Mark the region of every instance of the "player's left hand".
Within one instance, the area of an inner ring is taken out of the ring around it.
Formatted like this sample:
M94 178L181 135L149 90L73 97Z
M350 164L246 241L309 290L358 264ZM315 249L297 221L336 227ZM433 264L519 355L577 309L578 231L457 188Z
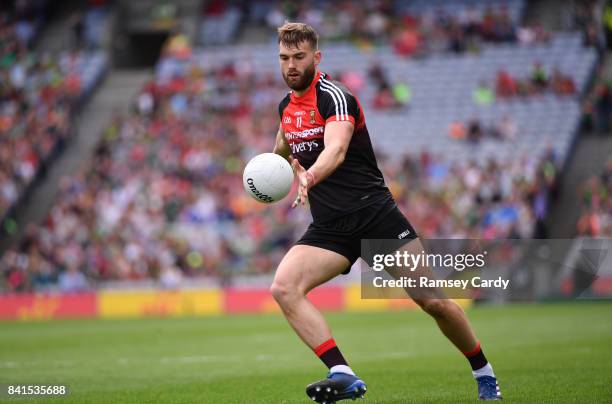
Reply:
M292 209L296 207L300 204L305 205L307 201L308 197L308 189L314 185L314 179L313 174L309 172L301 165L297 159L292 159L292 166L297 176L298 180L298 193L296 198L292 205Z

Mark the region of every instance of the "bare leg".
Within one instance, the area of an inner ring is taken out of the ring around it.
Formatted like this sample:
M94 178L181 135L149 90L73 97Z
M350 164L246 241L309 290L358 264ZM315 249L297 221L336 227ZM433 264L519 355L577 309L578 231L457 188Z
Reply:
M421 288L416 291L408 288L407 292L412 296L414 301L426 312L434 318L443 334L462 352L466 353L475 349L478 343L476 336L463 309L456 303L452 300L443 296L439 290L426 290ZM430 268L422 268L412 273L401 268L396 268L386 271L392 276L396 278L403 276L409 275L413 277L429 275ZM424 249L420 240L418 238L413 240L403 247L401 251L405 251L411 254L420 254Z
M347 258L337 253L321 248L304 245L297 245L291 248L280 263L270 290L275 299L280 306L287 320L298 335L310 348L314 349L324 342L332 338L331 331L326 321L322 315L306 297L307 293L315 287L324 283L343 272L350 264Z
M479 399L488 400L497 400L502 398L501 392L491 366L488 362L479 344L474 332L464 311L458 304L444 296L443 292L435 288L406 288L407 292L420 307L434 318L443 334L466 356L472 369L472 373L477 382ZM387 272L396 279L402 276L417 279L423 276L434 278L430 268L424 267L412 271L400 268L390 268ZM419 254L424 251L421 241L417 238L400 249L400 253Z

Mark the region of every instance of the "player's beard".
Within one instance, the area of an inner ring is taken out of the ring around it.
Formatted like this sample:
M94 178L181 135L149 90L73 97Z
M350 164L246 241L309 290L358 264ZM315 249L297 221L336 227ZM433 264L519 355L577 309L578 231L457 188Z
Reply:
M307 67L297 80L292 80L289 76L290 71L283 75L283 77L288 87L295 91L302 91L308 88L312 82L314 78L315 74L315 67L314 63ZM290 73L294 73L294 71Z

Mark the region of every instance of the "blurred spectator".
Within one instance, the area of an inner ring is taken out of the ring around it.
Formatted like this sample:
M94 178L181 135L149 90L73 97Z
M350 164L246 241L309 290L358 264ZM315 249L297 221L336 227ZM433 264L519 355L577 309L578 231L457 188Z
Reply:
M368 76L370 80L375 88L375 93L373 101L373 105L374 109L387 109L400 107L407 104L411 98L410 89L407 84L401 83L397 83L391 86L386 73L381 64L376 62L371 65L368 71Z
M497 74L496 83L496 90L497 96L504 98L505 97L510 97L514 96L518 94L518 86L516 81L505 69L500 69Z
M478 87L474 90L473 95L473 100L475 104L480 105L489 105L494 102L495 96L493 92L484 80L480 80Z
M89 50L94 50L98 49L102 46L102 42L106 27L110 5L109 4L110 0L89 0L88 5L84 13L83 24L84 22L84 32L86 48Z
M72 35L72 39L73 49L78 50L82 49L84 44L84 22L82 14L78 12L74 12L70 18L70 23Z
M410 86L405 83L401 82L393 85L393 89L392 90L395 101L398 106L404 106L409 104L412 98L412 94Z
M361 72L348 69L343 72L334 75L334 77L338 77L339 81L346 85L349 90L355 95L359 95L365 86L365 82Z
M606 134L610 131L612 116L612 79L606 78L603 74L603 70L601 69L596 77L591 95L588 97L592 103L594 108L594 114L595 130L601 134Z
M449 126L449 136L454 139L458 140L462 140L466 139L467 135L467 131L464 124L463 123L458 121L453 121Z
M549 78L548 73L540 61L535 61L531 67L529 75L530 83L535 92L540 93L544 91L547 87L549 83Z
M217 0L214 0L205 2L200 30L200 42L205 45L216 45L228 43L236 37L243 16L243 12L240 8L229 2Z
M550 34L546 31L542 25L538 23L534 23L534 24L518 28L517 33L517 38L520 44L527 46L539 43L543 43L547 42L550 38Z
M503 140L509 140L511 141L516 139L518 131L517 123L513 118L506 114L504 114L502 118L498 121L494 127L492 132L494 137Z
M83 272L82 272L76 267L72 267L59 275L58 283L59 287L62 292L76 292L85 290L88 287L86 278Z
M473 118L468 122L467 129L467 136L466 140L471 143L477 144L484 136L484 132L480 122L477 118Z
M413 55L421 50L421 46L422 42L420 37L417 31L413 29L409 28L406 28L399 30L395 33L393 41L393 46L395 53L401 56L408 57Z
M368 70L368 78L373 84L376 88L384 88L382 87L388 88L390 85L385 71L380 62L374 62Z
M388 86L384 86L377 89L376 93L373 100L373 108L377 110L395 108L400 106L397 100L396 100L392 91Z
M175 30L168 38L162 47L162 56L173 59L184 60L189 58L192 53L192 49L187 36L183 33L176 31Z
M573 79L569 76L564 74L556 67L552 71L551 85L554 92L558 95L574 95L576 92L576 88Z
M452 22L449 31L449 51L456 53L464 53L467 49L467 42L464 30L459 26L457 22Z
M169 266L162 269L160 276L160 286L165 289L175 289L181 286L182 281L183 277L181 271L175 266Z
M589 93L585 96L582 105L583 119L582 126L587 131L594 131L602 135L608 135L612 122L612 79L606 77L604 66L599 66L596 73L593 85Z
M582 205L581 210L581 214L577 224L577 231L578 235L595 237L612 237L612 157L607 162L606 166L600 176L593 176L586 181L582 188L581 195Z

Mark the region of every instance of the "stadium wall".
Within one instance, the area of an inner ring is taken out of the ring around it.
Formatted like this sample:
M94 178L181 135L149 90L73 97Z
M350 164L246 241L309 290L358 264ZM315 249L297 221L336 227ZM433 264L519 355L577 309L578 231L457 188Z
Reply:
M17 320L21 321L78 318L129 318L203 316L233 314L280 313L280 309L267 289L257 288L230 288L224 289L150 290L115 291L103 291L80 293L60 293L0 295L0 320ZM372 311L413 309L417 306L412 300L406 299L361 299L360 285L332 285L319 288L309 294L310 301L323 311ZM462 306L469 306L471 302L463 301Z

